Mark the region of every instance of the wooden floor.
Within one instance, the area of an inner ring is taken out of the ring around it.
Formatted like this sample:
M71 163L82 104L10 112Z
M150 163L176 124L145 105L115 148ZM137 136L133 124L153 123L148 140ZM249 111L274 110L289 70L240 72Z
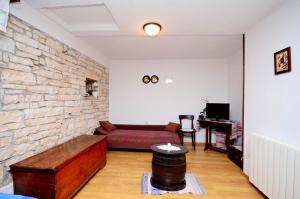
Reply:
M144 199L148 198L173 199L189 199L195 198L218 199L259 199L264 198L248 181L239 168L227 158L226 154L222 154L214 151L203 151L203 147L198 147L196 151L192 150L191 146L188 147L190 151L187 155L187 172L196 173L200 179L204 187L208 194L203 196L187 194L181 195L175 195L167 194L158 196L141 194L141 177L143 172L151 172L151 162L152 156L151 152L132 152L110 151L108 153L107 165L95 175L81 191L76 195L75 199Z

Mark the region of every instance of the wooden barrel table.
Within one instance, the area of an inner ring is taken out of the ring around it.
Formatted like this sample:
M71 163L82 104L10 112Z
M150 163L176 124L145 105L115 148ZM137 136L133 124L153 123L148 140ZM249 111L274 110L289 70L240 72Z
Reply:
M185 154L189 151L186 147L173 144L181 150L171 151L173 150L163 150L157 147L164 144L158 144L150 146L153 152L152 167L152 174L150 182L152 186L161 190L174 191L181 190L185 188L186 184L185 178L186 168L186 158Z

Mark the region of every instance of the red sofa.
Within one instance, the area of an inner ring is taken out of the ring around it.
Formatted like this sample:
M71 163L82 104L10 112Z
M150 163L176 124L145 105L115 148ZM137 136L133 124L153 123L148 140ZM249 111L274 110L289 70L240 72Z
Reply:
M114 130L109 132L100 126L95 130L95 134L102 134L107 136L107 143L109 149L138 149L149 150L152 144L157 144L164 143L181 144L181 139L180 134L178 129L174 132L166 131L165 128L168 125L139 125L117 124L113 125L117 128Z

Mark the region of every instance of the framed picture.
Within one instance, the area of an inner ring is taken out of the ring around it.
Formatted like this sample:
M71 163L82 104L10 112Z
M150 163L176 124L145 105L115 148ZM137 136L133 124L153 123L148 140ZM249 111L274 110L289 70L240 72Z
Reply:
M291 70L291 48L289 47L274 53L274 61L275 75L281 74L283 73L290 72Z

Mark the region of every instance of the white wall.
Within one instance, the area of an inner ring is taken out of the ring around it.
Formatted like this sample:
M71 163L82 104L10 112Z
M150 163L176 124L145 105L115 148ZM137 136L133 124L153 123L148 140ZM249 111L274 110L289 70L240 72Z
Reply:
M244 171L248 174L249 156L249 138L251 133L258 133L280 141L300 148L300 128L299 124L300 102L300 94L299 90L300 82L300 20L300 1L295 0L293 1L287 1L277 10L263 20L246 33L246 54L245 101L245 150L244 154L245 160L245 166ZM289 46L291 47L292 63L292 72L274 76L274 66L273 53Z
M230 105L230 119L233 120L237 121L242 122L242 106L243 78L243 54L242 49L241 49L230 57L229 56L228 62L229 70L229 74L228 97Z
M228 69L227 60L158 60L140 61L136 60L128 61L112 61L110 64L110 120L114 123L147 124L166 124L171 121L175 122L179 122L178 117L179 114L192 114L196 116L195 121L205 105L203 99L207 98L211 102L228 102ZM144 84L141 78L145 75L158 75L160 80L158 84ZM197 134L196 142L204 142L204 130ZM166 85L165 80L170 77L174 82Z
M31 7L25 0L23 0L19 3L10 4L10 13L37 28L50 35L51 36L75 49L89 57L106 66L108 65L108 61L106 57L100 52L83 41L73 35L67 31L62 27L51 20L36 10Z

